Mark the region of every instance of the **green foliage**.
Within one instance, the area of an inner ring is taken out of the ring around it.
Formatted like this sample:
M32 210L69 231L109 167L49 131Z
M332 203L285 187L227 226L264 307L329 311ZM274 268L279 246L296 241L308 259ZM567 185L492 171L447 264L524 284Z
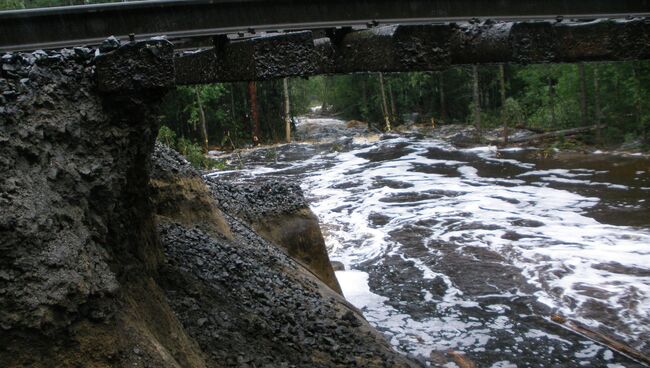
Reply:
M534 65L520 68L515 75L524 82L525 86L522 92L521 101L524 112L528 119L528 126L546 129L559 129L577 126L580 122L579 90L577 73L575 65L566 64L550 65Z
M195 168L203 170L220 169L225 169L225 163L210 158L205 155L201 146L185 138L179 138L176 148Z
M158 134L157 139L161 143L173 148L176 147L176 133L166 126L161 126L161 127Z
M601 123L608 127L602 131L604 142L617 145L630 138L647 140L650 133L650 62L627 62L603 64L584 64L586 115L582 117L581 104L582 94L580 74L575 64L552 64L517 66L505 66L506 102L501 102L498 66L479 66L479 88L482 128L502 127L504 122L511 126L524 126L546 130L556 130L597 123L594 80L598 76ZM395 126L404 121L413 119L417 122L429 122L432 116L437 123L473 123L472 73L470 68L459 67L439 72L421 72L383 75L391 122ZM197 92L205 111L209 141L226 149L250 144L251 131L250 110L246 83L237 83L179 88L166 99L163 121L179 136L199 143L201 137L197 125ZM325 112L342 118L366 121L375 128L381 129L384 124L378 74L374 73L315 77L289 80L291 111L294 116L306 113L311 106L324 106ZM284 115L282 81L257 82L258 98L263 142L279 142L284 136Z
M233 83L231 84L217 84L186 87L180 87L166 96L163 106L162 116L163 124L168 126L176 132L178 136L187 138L194 142L202 142L201 128L199 123L199 99L204 110L206 121L209 145L219 145L223 148L229 148L240 147L250 143L252 135L251 131L250 108L246 83ZM284 135L284 114L282 81L257 82L257 95L259 116L263 142L271 142L283 140ZM294 80L289 80L289 87L291 99L291 110L293 115L302 114L308 109L308 94L305 85L295 85Z
M187 97L192 99L192 103L186 107L189 117L188 123L190 123L196 130L199 120L199 104L203 106L203 108L209 112L213 119L220 121L226 120L226 111L218 106L219 102L226 92L224 84L212 84L210 85L206 85L187 87L178 87L179 93L185 94Z
M168 127L163 125L160 129L157 138L160 143L167 145L167 146L176 150L180 153L196 168L202 170L210 170L215 169L222 170L226 168L225 162L212 159L206 156L205 155L201 146L192 142L186 138L181 138L177 140L176 133Z
M21 9L25 8L25 4L23 0L4 0L0 1L0 10L6 10Z
M502 118L506 123L509 126L513 127L523 123L525 118L523 110L518 101L511 97L507 98L503 107L502 114Z
M608 127L602 131L605 141L614 144L621 143L627 137L643 138L648 143L650 132L650 62L633 62L584 65L584 80L582 80L576 64L549 64L506 67L506 102L501 104L499 73L497 66L479 66L479 85L481 124L483 128L500 127L505 121L510 126L524 126L546 130L567 129L597 122L594 80L597 75L599 88L600 122ZM429 121L432 116L436 121L446 123L454 122L473 124L472 75L469 68L459 67L436 73L405 73L384 75L387 98L396 108L396 116L390 117L393 124L401 122L403 114L414 114L419 122ZM380 91L377 74L357 74L328 77L318 77L302 82L303 88L312 91L311 100L324 105L332 112L349 119L365 120L378 127L384 126ZM586 105L585 117L580 107L583 97ZM582 82L586 88L583 96L581 86Z

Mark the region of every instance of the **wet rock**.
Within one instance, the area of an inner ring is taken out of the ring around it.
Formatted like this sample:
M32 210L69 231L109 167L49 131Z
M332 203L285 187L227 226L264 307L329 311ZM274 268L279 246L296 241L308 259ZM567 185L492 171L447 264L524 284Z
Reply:
M369 222L372 227L374 228L378 228L387 224L389 223L391 219L390 217L376 212L372 212L368 217Z
M371 161L384 161L393 160L411 153L415 151L408 147L408 143L402 142L397 143L389 145L383 145L377 148L365 153L360 153L356 155ZM389 135L384 135L381 139L385 138L388 139Z
M378 179L375 179L373 183L373 188L386 187L394 189L401 189L412 188L414 185L411 183L400 181L393 180L382 178Z
M520 219L512 221L513 226L528 227L539 227L544 226L544 223L539 221L533 220L524 219Z
M521 239L533 237L533 236L518 233L514 231L507 231L500 237L503 239L515 241L521 240Z
M369 285L372 290L380 295L386 296L390 299L386 302L397 310L407 313L415 320L426 317L436 310L436 303L426 300L427 291L437 300L442 300L448 287L441 278L427 279L423 277L423 272L417 267L413 261L408 261L397 255L388 255L378 259L369 261L359 265L359 269L369 273ZM406 300L410 302L401 302Z
M637 267L626 265L621 264L617 262L609 262L607 263L601 263L592 265L592 268L609 272L626 275L630 275L644 277L650 277L650 268L645 268Z
M336 261L331 261L332 267L334 271L345 271L345 266L342 262Z
M349 128L345 122L334 119L299 119L295 139L301 141L320 141L335 142L336 148L341 148L350 143L351 139L345 138L340 140L340 137L350 136L356 134L364 134L368 131L367 127L357 126Z

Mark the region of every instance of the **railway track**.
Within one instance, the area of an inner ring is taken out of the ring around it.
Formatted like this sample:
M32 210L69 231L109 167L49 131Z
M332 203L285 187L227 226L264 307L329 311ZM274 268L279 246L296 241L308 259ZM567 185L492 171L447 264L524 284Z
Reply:
M0 12L0 51L24 51L97 44L110 35L126 39L130 33L140 38L165 35L179 47L188 48L188 41L223 34L245 34L273 31L329 29L339 27L361 28L383 24L415 24L465 22L475 18L515 21L545 20L558 18L586 20L602 18L650 17L650 0L535 0L531 1L509 0L490 1L478 0L433 1L429 0L364 0L358 1L328 0L156 0L76 6L31 9Z

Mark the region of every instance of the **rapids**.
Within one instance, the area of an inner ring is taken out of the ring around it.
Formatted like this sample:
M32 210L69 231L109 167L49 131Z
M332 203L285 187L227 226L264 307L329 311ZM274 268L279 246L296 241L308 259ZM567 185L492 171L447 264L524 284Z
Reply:
M339 119L301 119L297 125L299 136L305 142L244 151L240 159L245 169L209 173L245 182L279 177L299 182L320 220L331 259L345 264L347 270L336 273L345 295L401 351L420 357L432 365L457 366L443 359L448 350L463 352L481 367L636 367L640 364L550 321L554 312L612 336L650 355L650 159L596 154L545 158L535 149L483 147L460 148L441 140L415 133L374 136L361 135L362 128L348 128Z

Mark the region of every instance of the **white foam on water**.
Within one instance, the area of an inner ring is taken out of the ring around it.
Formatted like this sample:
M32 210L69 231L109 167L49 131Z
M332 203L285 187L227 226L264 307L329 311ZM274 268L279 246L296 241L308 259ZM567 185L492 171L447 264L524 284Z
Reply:
M548 176L552 175L556 176L569 177L591 176L594 172L590 170L580 170L558 169L548 169L546 170L535 170L524 173L518 175L519 177L534 176Z
M348 271L336 271L335 273L344 295L346 299L352 303L356 307L362 310L366 308L376 307L383 304L388 299L371 292L368 283L368 274L364 272L355 270L350 270Z
M600 182L594 182L589 180L585 180L562 178L553 175L546 177L542 177L541 180L546 181L561 183L571 184L575 184L591 186L604 186L613 189L628 190L629 188L628 186L617 184L608 183Z
M583 291L590 288L598 288L612 294L609 298L596 300L621 311L633 334L647 333L650 327L638 322L650 319L650 280L638 276L619 274L594 268L598 264L613 262L646 269L650 263L650 232L641 230L601 224L584 214L585 210L597 205L599 199L545 186L531 185L505 186L498 184L505 179L481 178L476 168L463 162L432 159L425 156L429 148L451 149L443 142L412 142L409 147L413 152L396 160L374 163L356 156L384 144L393 144L404 139L396 139L391 142L381 141L372 146L339 155L335 166L309 178L304 185L305 190L321 198L312 206L323 224L336 224L336 231L329 232L327 241L331 246L334 258L355 264L377 257L388 251L399 252L399 247L388 238L389 233L417 220L435 219L439 225L431 225L431 239L453 242L460 237L464 240L460 246L470 245L490 248L506 256L535 285L541 289L536 295L539 301L547 304L568 316L590 325L596 325L600 322L584 318L579 307L597 298ZM395 312L385 314L370 310L367 317L374 323L383 327L398 319L394 333L400 337L399 329L410 329L414 335L422 331L420 346L428 346L431 350L472 346L479 349L489 337L489 333L478 334L475 326L461 326L450 334L449 321L428 321L426 329L420 330L419 323ZM554 169L550 170L530 170L519 177L535 176L545 180L568 180L573 185L602 185L614 189L624 189L624 186L573 179L591 176L597 172L585 169L577 170ZM504 230L453 230L447 225L454 222L479 223L516 231L526 237L516 241L503 239ZM456 194L434 199L385 204L381 199L405 193L424 193L440 190ZM445 298L446 306L468 302L446 277L430 269L417 260L410 259L428 277L441 276L450 287ZM440 165L455 166L461 177L453 177L411 170L415 164L433 166ZM413 184L408 188L372 188L374 178L389 179ZM369 226L371 213L380 213L390 220L379 228ZM489 146L462 151L483 156L492 155L495 150ZM538 221L544 225L538 227L513 226L513 219ZM639 301L635 307L626 307L624 300L634 290ZM360 183L354 188L332 189L342 180ZM344 204L349 206L346 217L331 210ZM567 297L576 303L572 306L564 302ZM532 168L528 164L516 166Z
M616 311L629 330L624 336L629 341L650 332L650 278L614 271L601 265L616 264L644 270L650 269L650 230L603 224L588 216L586 211L599 204L600 199L548 186L555 181L584 187L597 185L606 189L625 189L615 184L589 181L588 177L604 172L585 169L560 169L538 170L532 164L500 158L495 147L483 147L461 150L464 155L472 155L491 164L510 165L527 171L514 179L481 177L477 168L465 161L431 158L431 149L452 151L457 149L442 141L421 141L403 137L382 140L358 140L354 151L317 155L303 161L291 163L292 168L310 168L302 176L302 187L321 223L331 259L343 262L348 270L336 272L344 294L353 304L362 309L367 319L382 330L395 346L409 345L411 352L427 356L432 351L448 350L481 351L497 330L509 331L513 327L504 314L508 307L492 303L484 310L491 316L485 321L468 320L458 313L458 307L479 308L477 300L465 295L447 276L428 266L424 260L403 255L400 244L392 239L390 234L416 222L427 222L427 238L421 239L425 246L431 242L446 242L456 246L459 253L469 246L486 248L503 256L506 262L517 267L530 283L538 288L534 298L566 316L591 326L605 322L587 318L582 308L595 301ZM426 303L433 303L443 317L415 319L386 304L387 299L372 292L368 286L368 274L353 268L360 264L388 254L398 255L421 271L424 279L440 278L448 288L441 298L424 289L422 295ZM399 143L407 143L410 152L392 160L374 162L359 156L380 148L392 147ZM455 168L457 176L416 170L423 166L434 168ZM246 175L268 174L272 169L260 167L247 170ZM524 295L515 290L494 295L503 299ZM379 179L400 182L411 186L377 185ZM561 339L541 331L529 331L537 338ZM517 241L504 236L508 230L520 234ZM480 224L463 231L463 224ZM510 362L496 363L492 367L509 366ZM528 184L521 178L534 178L535 182ZM526 221L537 223L537 227L526 226ZM388 201L401 196L409 200ZM591 350L580 352L587 358ZM378 214L383 221L376 224Z
M506 361L500 361L495 363L491 365L491 368L517 368L517 365L509 361L505 360Z

